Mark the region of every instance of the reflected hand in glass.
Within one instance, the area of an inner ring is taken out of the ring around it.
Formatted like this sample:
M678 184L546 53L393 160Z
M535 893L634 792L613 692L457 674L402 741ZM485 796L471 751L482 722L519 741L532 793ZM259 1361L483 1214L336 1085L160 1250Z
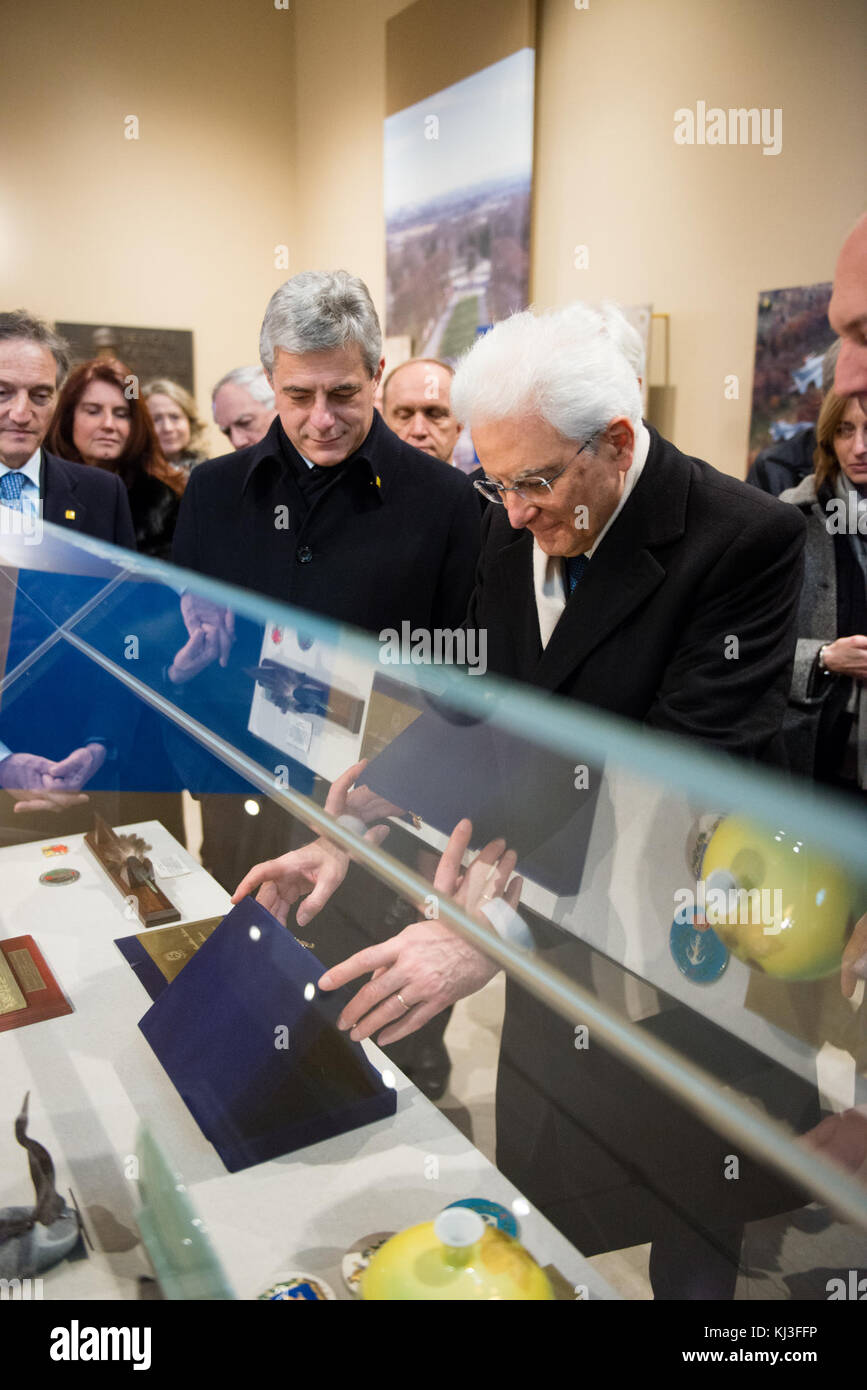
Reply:
M91 743L73 751L63 760L56 762L34 754L22 753L12 754L0 764L0 785L17 798L13 808L14 813L43 810L58 812L71 806L87 802L88 797L80 790L100 768L105 758L105 747L98 743Z
M843 951L841 975L841 989L845 998L852 998L859 979L867 979L867 912L857 922Z
M211 601L188 592L181 596L181 614L190 639L176 654L167 673L173 684L181 684L193 678L216 660L225 669L235 638L235 623L232 611Z
M338 1027L351 1030L352 1039L358 1041L384 1028L376 1040L381 1046L395 1042L416 1031L447 1006L483 987L501 968L445 925L433 919L411 924L387 942L362 950L325 973L317 984L321 990L334 990L370 971L373 978L359 990L340 1015ZM472 836L472 822L463 819L453 830L432 883L435 890L451 897L470 914L484 922L484 903L500 896L513 908L517 906L524 880L512 876L517 857L500 838L486 845L465 872L460 868Z
M858 1173L867 1158L867 1116L858 1109L852 1108L840 1113L826 1116L816 1127L803 1136L800 1142L806 1147L818 1152L852 1173Z
M232 897L234 904L258 889L257 900L280 921L285 921L292 905L306 894L296 913L296 925L305 927L326 904L344 880L350 861L348 853L325 837L321 836L309 844L280 857L254 866L238 886ZM336 818L346 812L349 795L356 779L368 765L366 759L351 767L331 785L324 809ZM379 825L368 830L363 837L368 843L380 845L389 833L389 826ZM368 804L380 808L387 804L371 797Z

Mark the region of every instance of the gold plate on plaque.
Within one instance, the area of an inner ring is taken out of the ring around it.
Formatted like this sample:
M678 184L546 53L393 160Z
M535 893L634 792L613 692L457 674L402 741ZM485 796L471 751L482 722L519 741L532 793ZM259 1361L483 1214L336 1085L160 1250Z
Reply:
M9 952L8 959L11 964L23 990L30 993L46 989L47 986L29 950L25 948L19 948Z
M172 982L223 918L217 917L200 922L155 928L138 935L137 939L157 966L168 982Z
M27 1008L27 1001L19 986L11 967L8 963L4 954L0 950L0 1014L7 1014Z

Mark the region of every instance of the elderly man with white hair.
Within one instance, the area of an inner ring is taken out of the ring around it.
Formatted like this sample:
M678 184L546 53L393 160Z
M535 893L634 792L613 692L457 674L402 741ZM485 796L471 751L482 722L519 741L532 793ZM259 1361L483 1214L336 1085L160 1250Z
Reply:
M573 305L561 313L516 315L479 341L459 367L452 390L455 409L469 426L488 481L478 484L496 504L484 519L483 554L467 624L487 628L489 669L748 757L763 756L778 736L793 648L790 618L797 600L803 533L772 500L685 454L642 423L639 389L634 371L594 311ZM737 637L738 660L731 659L731 636Z
M451 394L457 415L470 429L486 475L477 485L491 501L483 523L483 550L466 624L487 633L488 670L747 758L773 757L791 678L804 529L782 504L684 454L642 422L637 376L600 313L580 305L545 315L519 314L500 324L476 344L458 367ZM577 1052L570 1026L509 979L497 1088L497 1166L587 1254L653 1240L651 1275L657 1298L731 1298L744 1219L801 1204L802 1198L744 1159L739 1184L722 1181L728 1144L598 1046ZM329 970L319 987L335 988L375 970L341 1014L340 1026L388 1045L493 976L491 962L438 922L418 922L391 939ZM701 1055L726 1056L731 1079L763 1074L763 1060L681 1005L662 1013L667 1036ZM550 923L533 922L537 950L579 978L586 968L586 947ZM522 780L514 804L531 804L542 819L566 821L570 807L553 785L532 789ZM455 866L472 833L462 821L443 860L439 887L457 886ZM310 889L277 869L278 861L243 884L281 882L286 901ZM511 854L502 858L496 889L514 903ZM504 803L501 834L510 840L512 807ZM364 818L364 796L346 806Z

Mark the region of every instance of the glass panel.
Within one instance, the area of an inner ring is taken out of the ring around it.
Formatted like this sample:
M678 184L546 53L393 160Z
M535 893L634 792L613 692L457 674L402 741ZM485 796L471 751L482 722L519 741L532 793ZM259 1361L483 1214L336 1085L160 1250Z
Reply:
M867 1262L864 976L867 934L863 803L488 675L472 634L383 633L379 641L267 600L46 528L42 546L4 537L0 581L2 779L2 938L32 936L76 1012L11 1032L3 1087L5 1200L23 1202L27 1175L10 1130L24 1090L31 1089L31 1133L49 1147L81 1204L134 1220L135 1125L145 1123L164 1171L179 1172L235 1296L255 1297L279 1283L278 1249L296 1251L428 1221L453 1200L481 1196L499 1202L561 1294L598 1297L841 1298ZM260 1161L269 1095L282 1094L281 1067L305 1090L317 1122ZM132 1276L106 1254L61 1273L71 1293L128 1294ZM385 1051L364 1044L381 1077L336 1101L330 1082L372 1033ZM229 1058L263 1101L240 1116L228 1103ZM237 914L219 927L238 888L258 890L261 923ZM276 961L269 912L296 935L301 955ZM338 1210L312 1160L313 1143L340 1169ZM207 1105L186 1089L190 1048L225 1061L195 1071ZM365 1116L362 1103L384 1091L398 1092L396 1115ZM228 1128L256 1161L227 1175ZM435 1094L451 1053L452 1079L437 1112L404 1077ZM280 1206L288 1168L309 1223ZM161 1280L182 1292L185 1280L161 1245ZM306 1035L305 1001L323 1021L323 1046ZM336 1265L307 1271L346 1292ZM237 932L256 946L236 963ZM117 826L141 837L117 844Z

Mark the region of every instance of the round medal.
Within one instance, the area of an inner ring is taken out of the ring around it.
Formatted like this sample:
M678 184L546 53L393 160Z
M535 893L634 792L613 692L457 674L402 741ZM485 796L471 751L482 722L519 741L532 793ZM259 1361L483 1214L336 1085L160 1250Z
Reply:
M515 1239L519 1238L519 1224L513 1212L499 1203L483 1198L469 1198L450 1203L449 1207L466 1207L481 1215L486 1224L496 1228Z
M307 1273L294 1271L280 1276L267 1290L258 1296L258 1301L336 1301L336 1295L326 1282Z
M699 928L693 924L693 909L685 906L676 914L670 933L670 950L680 972L693 983L712 984L722 975L728 965L729 951L710 926Z
M39 876L39 881L49 886L62 886L73 883L79 879L81 875L79 871L67 868L47 871Z
M361 1237L343 1257L341 1264L341 1270L344 1283L349 1293L356 1297L360 1296L360 1281L363 1273L376 1251L396 1233L393 1232L381 1232Z

